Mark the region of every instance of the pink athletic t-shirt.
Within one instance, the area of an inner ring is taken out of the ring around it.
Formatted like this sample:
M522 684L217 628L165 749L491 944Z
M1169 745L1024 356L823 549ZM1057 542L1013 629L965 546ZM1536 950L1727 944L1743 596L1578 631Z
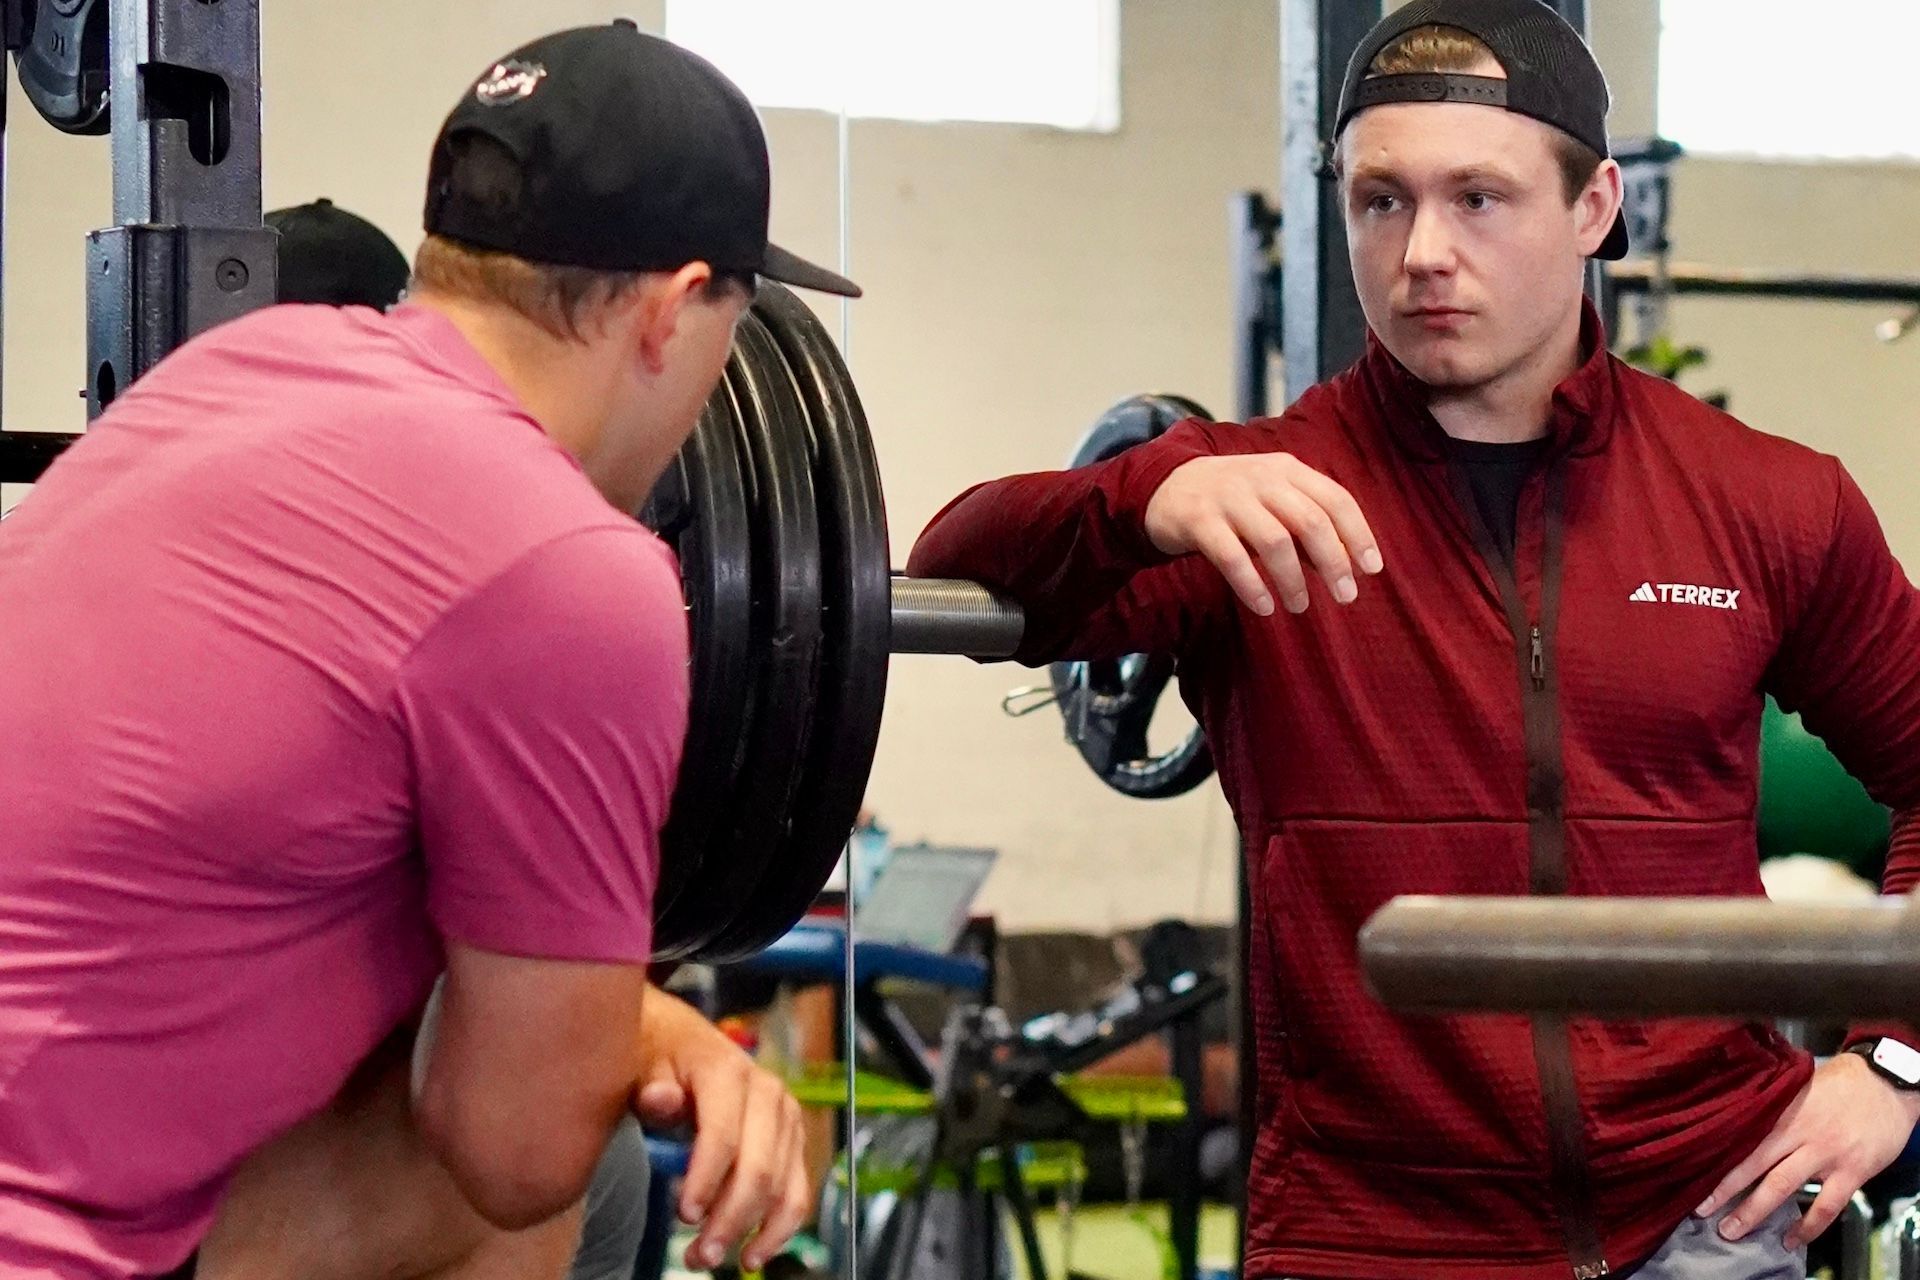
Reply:
M250 315L188 344L127 392L0 526L0 1275L114 1278L162 1273L181 1263L207 1231L227 1177L245 1154L327 1103L362 1058L423 1003L443 962L443 939L518 956L633 963L648 959L659 837L676 775L688 708L686 621L676 568L661 541L610 506L439 313L286 306Z

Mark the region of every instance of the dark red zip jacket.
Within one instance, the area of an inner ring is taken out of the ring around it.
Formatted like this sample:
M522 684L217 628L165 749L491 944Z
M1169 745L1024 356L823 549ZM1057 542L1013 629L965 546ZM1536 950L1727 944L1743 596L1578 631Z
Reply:
M933 521L910 557L911 574L977 579L1027 609L1021 661L1175 651L1185 698L1205 727L1242 834L1253 903L1250 968L1259 1071L1248 1219L1248 1274L1405 1280L1554 1280L1619 1271L1645 1258L1764 1136L1810 1077L1811 1062L1761 1023L1399 1016L1368 996L1356 960L1356 931L1395 894L1760 895L1755 827L1758 733L1765 692L1797 711L1896 817L1887 890L1920 880L1920 605L1863 496L1835 459L1752 429L1609 356L1591 309L1582 335L1592 355L1553 395L1548 460L1523 491L1513 567L1493 547L1415 379L1380 346L1277 418L1240 425L1193 421L1100 467L1006 479L967 492ZM1200 456L1286 451L1350 489L1378 535L1387 568L1345 609L1320 590L1304 616L1250 614L1206 561L1158 554L1142 528L1147 501L1175 467Z

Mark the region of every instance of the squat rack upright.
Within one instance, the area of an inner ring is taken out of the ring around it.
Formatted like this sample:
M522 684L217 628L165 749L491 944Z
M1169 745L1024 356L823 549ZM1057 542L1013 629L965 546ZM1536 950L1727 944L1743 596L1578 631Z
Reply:
M190 337L275 300L277 233L262 226L259 0L0 0L0 25L7 51L16 55L24 94L57 129L78 134L111 133L113 225L89 234L86 251L89 419L98 415L123 388ZM64 433L8 431L0 423L0 482L31 483L76 436ZM4 181L5 65L0 61L0 181ZM105 41L109 72L104 85L87 68Z

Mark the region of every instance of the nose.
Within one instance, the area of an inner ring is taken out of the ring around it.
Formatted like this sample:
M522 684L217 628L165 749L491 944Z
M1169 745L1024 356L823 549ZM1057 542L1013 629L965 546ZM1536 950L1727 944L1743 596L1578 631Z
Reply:
M1418 278L1451 273L1456 263L1455 245L1444 207L1425 202L1415 209L1402 264L1408 275Z

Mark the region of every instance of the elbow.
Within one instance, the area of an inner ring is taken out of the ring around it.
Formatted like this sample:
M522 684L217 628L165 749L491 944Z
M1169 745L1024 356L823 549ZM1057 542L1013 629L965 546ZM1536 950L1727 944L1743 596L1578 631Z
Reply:
M582 1122L572 1132L560 1121L536 1129L525 1114L482 1116L448 1096L450 1090L429 1086L415 1099L415 1120L420 1134L474 1210L495 1227L515 1232L541 1224L578 1203L587 1191L605 1134Z

